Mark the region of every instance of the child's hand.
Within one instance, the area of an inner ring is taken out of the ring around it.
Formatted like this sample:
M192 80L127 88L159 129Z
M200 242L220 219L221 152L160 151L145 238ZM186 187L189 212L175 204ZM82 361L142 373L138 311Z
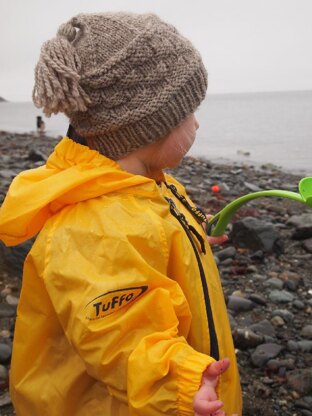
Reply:
M193 404L193 408L196 416L225 416L225 413L221 409L223 404L218 398L216 392L216 388L218 381L219 376L229 368L230 362L229 358L225 358L225 359L212 363L203 374L202 380L202 384L200 388L196 394L194 398ZM230 415L233 416L238 416L236 415Z
M208 241L210 245L217 244L222 244L227 241L228 241L228 236L224 234L223 235L214 237L215 236L207 236Z
M228 236L225 234L223 234L223 235L215 237L211 236L207 236L208 241L210 245L217 244L222 244L227 241L228 241ZM212 215L208 215L207 213L206 217L208 221L213 217ZM206 224L204 221L203 224L204 229L206 229Z

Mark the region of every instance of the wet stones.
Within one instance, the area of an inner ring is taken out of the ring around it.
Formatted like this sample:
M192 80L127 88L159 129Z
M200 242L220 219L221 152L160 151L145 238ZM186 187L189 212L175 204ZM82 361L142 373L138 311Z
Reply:
M241 349L244 350L256 347L264 342L264 337L255 333L251 329L247 328L236 328L232 333L234 342L236 347Z
M276 357L280 353L283 348L282 346L274 343L266 343L268 344L263 344L258 346L252 354L251 357L252 362L254 366L258 367L262 367L271 359Z
M28 240L26 242L13 247L7 247L0 241L0 257L3 263L10 271L14 270L17 275L21 277L22 273L23 265L26 257L33 243L33 240Z
M230 246L226 248L221 250L216 253L216 256L220 262L221 262L227 259L231 259L235 257L237 251L234 246Z
M0 318L8 318L15 317L16 313L16 307L12 305L10 305L6 303L0 303Z
M284 321L289 322L289 323L293 321L294 317L294 314L288 310L284 309L277 309L273 311L272 314L273 317L277 316L281 317Z
M299 351L311 353L312 351L312 341L308 340L295 341L291 340L289 341L288 342L288 349L295 352Z
M292 235L292 238L298 240L307 239L312 237L312 214L310 213L304 213L306 214L299 215L295 215L289 218L288 223L295 226L295 229Z
M311 209L294 201L277 198L260 198L250 202L238 210L227 231L231 241L221 246L212 246L213 253L217 261L227 301L227 305L241 376L244 399L244 416L291 416L312 415L311 375L309 370L312 366L311 335L312 307L312 235L308 237L309 233ZM205 160L186 157L180 167L171 173L187 187L194 202L210 214L214 214L237 197L257 189L288 189L296 192L296 185L301 177L280 171L268 164L263 170L242 163L228 165L211 163ZM0 344L5 345L0 366L0 385L4 390L8 383L9 365L14 324L19 293L17 282L14 278L20 278L24 259L30 247L30 242L28 247L18 246L14 251L0 249ZM0 204L12 178L19 171L42 164L56 143L55 139L46 138L42 141L29 135L4 135L0 133L0 182ZM0 397L0 415L3 411L2 404L11 402L6 390ZM221 190L214 194L210 187L217 183ZM243 235L235 236L240 227L244 229ZM283 241L283 247L277 250L279 241ZM36 153L31 155L35 140ZM229 232L235 228L235 233Z
M304 249L309 253L312 253L312 238L310 238L305 240L304 240L302 244Z
M299 369L288 372L286 378L287 376L287 382L290 387L299 393L303 395L307 395L312 393L312 368L309 368L305 369Z
M228 309L229 309L235 312L244 312L249 311L254 308L254 304L251 300L238 296L233 295L229 296L227 305Z
M44 162L47 160L47 156L42 152L37 149L31 148L27 156L27 160L34 162Z
M275 329L267 319L265 319L261 321L250 326L250 330L251 329L257 333L259 333L263 335L268 335L266 336L274 337L275 335Z
M291 293L285 290L274 290L270 292L269 297L271 301L277 304L282 303L288 303L293 301L294 299L294 295Z
M273 224L261 220L253 217L246 217L234 223L231 235L231 238L234 244L240 247L245 247L249 248L253 250L260 250L266 252L271 252L274 250L274 246L276 242L279 237L279 234Z
M6 364L9 360L11 356L12 350L11 346L8 345L3 343L0 343L0 364Z
M312 325L310 324L305 326L304 326L301 331L300 335L304 338L311 340L312 340Z
M312 352L310 352L312 307L312 278L311 269L312 237L299 240L291 239L299 224L288 220L295 215L300 216L312 212L309 208L290 200L270 198L259 198L238 210L235 217L229 227L230 241L223 246L212 246L224 287L233 337L239 363L244 396L244 415L289 416L299 416L311 411L312 407L308 388L297 388L297 383L287 382L288 373L312 367ZM299 177L281 172L269 166L261 172L250 166L239 165L231 166L211 164L208 169L204 164L193 164L193 159L186 159L184 163L191 169L187 171L181 166L179 179L183 182L183 175L192 182L192 177L197 175L206 180L205 186L196 191L197 184L192 187L193 196L208 213L216 213L230 201L258 187L262 189L288 189L296 192L296 185L299 181ZM268 230L273 230L273 237L264 233L265 238L262 242L259 236L263 224L270 224ZM253 224L260 224L251 238L252 229L246 227L247 217L253 217ZM210 193L210 186L217 183L226 184L217 195ZM244 245L240 235L236 238L236 227L240 227L248 229L243 236ZM290 380L297 378L295 373L290 376ZM282 245L278 247L280 240Z

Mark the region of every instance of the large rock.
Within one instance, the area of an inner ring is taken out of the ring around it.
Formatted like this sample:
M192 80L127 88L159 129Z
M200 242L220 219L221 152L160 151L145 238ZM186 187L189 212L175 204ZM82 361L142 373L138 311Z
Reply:
M278 231L276 229L272 224L253 217L246 217L238 221L233 224L233 228L231 234L231 238L234 244L240 247L244 248L248 248L254 250L261 250L266 252L270 252L275 251L278 249L277 241L279 237Z
M310 213L304 213L306 214L299 215L295 215L289 218L288 223L295 226L295 230L293 233L292 238L298 240L307 239L312 237L312 214Z
M251 356L252 363L257 367L263 367L270 359L274 358L280 353L283 348L283 347L277 344L271 343L266 343L268 344L263 344L258 346Z
M236 253L236 249L232 246L230 246L215 253L215 256L221 261L223 261L229 258L231 258L235 257Z
M227 307L231 310L237 312L246 312L251 310L255 306L253 302L250 300L239 296L231 295L230 297L229 295Z
M294 295L291 293L284 290L274 290L270 292L269 297L272 302L277 303L288 303L293 301L294 299Z
M305 239L303 242L303 246L306 251L310 253L312 253L312 238L307 238L309 239Z
M273 317L278 316L282 317L283 319L284 320L289 323L293 321L294 317L294 314L291 312L285 309L277 309L273 311L272 315Z
M311 393L312 393L312 368L308 368L304 369L299 369L291 371L286 374L287 380L288 383L291 388L302 395L307 395Z
M12 349L9 345L1 343L0 344L0 363L3 364L7 363L11 357Z
M259 345L263 343L264 339L264 337L260 335L258 335L254 332L248 328L236 328L232 333L235 346L236 347L243 350L254 348Z
M275 335L275 330L271 323L266 319L264 320L263 320L250 326L250 329L258 334L260 333L260 334L269 336L274 337Z
M16 314L16 307L12 305L10 305L6 303L1 302L0 305L0 318L10 318L15 316Z
M312 325L310 324L308 324L303 327L301 331L301 335L303 338L310 339L312 340Z
M33 243L33 240L29 240L24 243L17 246L11 247L7 247L0 241L0 264L3 263L7 267L9 271L14 270L21 278L24 262L26 257Z

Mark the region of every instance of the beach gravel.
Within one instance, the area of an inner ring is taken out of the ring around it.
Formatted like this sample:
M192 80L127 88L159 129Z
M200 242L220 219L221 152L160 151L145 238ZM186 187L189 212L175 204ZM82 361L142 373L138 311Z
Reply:
M270 197L251 201L238 210L227 230L229 241L222 245L212 247L218 266L229 314L240 372L244 402L243 416L312 416L312 336L311 327L312 305L312 209L292 200ZM255 166L249 163L215 163L201 158L186 157L179 168L172 172L185 186L192 199L208 214L216 213L229 202L240 196L257 190L278 189L296 190L301 175L283 171L270 164ZM8 392L9 359L11 354L16 308L21 287L21 273L23 261L31 243L8 249L0 244L0 416L14 415ZM19 171L42 165L57 142L56 138L40 138L34 135L0 132L0 205L12 179ZM218 192L212 192L213 185L219 185Z

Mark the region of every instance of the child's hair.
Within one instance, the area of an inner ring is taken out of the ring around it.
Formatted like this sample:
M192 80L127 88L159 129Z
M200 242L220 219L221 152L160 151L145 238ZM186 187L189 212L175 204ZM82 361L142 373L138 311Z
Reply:
M88 146L115 160L135 150L164 136L178 125L183 119L196 110L205 95L207 87L207 73L197 50L173 26L166 23L153 14L111 13L99 13L95 14L80 14L60 26L56 37L43 44L39 61L36 67L33 100L37 107L42 107L47 117L54 113L65 112L77 134L85 139Z

